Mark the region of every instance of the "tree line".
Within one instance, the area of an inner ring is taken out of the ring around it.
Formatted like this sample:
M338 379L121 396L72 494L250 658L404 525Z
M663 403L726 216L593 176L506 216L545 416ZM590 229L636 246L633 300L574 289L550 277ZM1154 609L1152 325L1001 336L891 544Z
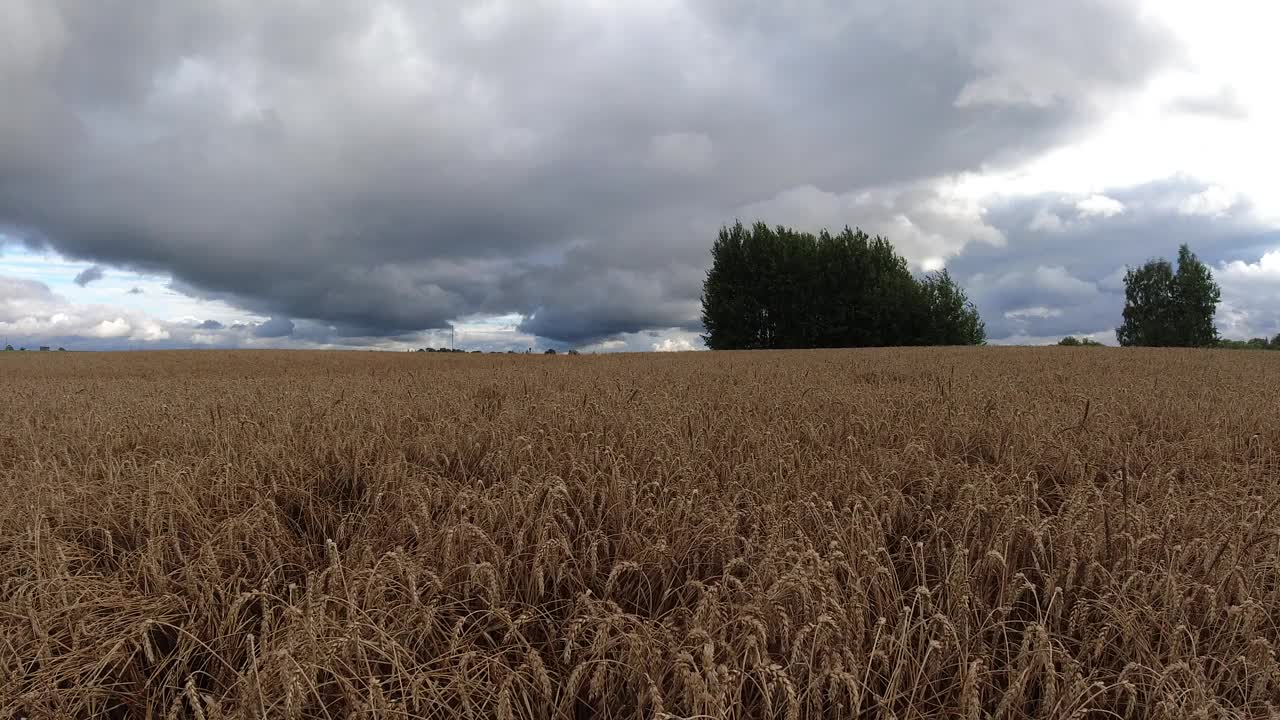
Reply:
M985 327L976 308L946 270L915 276L887 239L848 228L834 235L825 230L815 234L758 222L748 227L739 222L721 228L711 249L712 264L703 283L702 312L706 345L712 349L763 349L984 344ZM1221 293L1208 267L1184 244L1179 247L1176 266L1165 259L1153 259L1136 268L1129 268L1124 278L1125 304L1116 337L1121 346L1280 349L1280 337L1233 341L1220 339L1214 320ZM1101 345L1096 340L1067 337L1059 345Z
M702 301L706 345L712 349L764 349L922 345L969 345L985 343L985 327L974 305L945 270L916 278L887 239L848 228L834 235L824 230L816 235L781 226L771 227L759 222L749 227L739 222L721 229L711 251L713 261L704 283Z
M1229 340L1223 339L1219 341L1218 347L1229 349L1258 350L1280 350L1280 333L1269 339L1262 337L1256 337L1245 340Z

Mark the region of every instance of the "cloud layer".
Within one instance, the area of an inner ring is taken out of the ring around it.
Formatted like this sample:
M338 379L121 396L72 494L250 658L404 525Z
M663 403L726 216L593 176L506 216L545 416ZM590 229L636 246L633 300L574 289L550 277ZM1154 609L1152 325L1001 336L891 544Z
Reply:
M1127 3L888 2L742 2L605 4L551 0L492 2L476 6L409 3L85 3L68 0L11 0L0 7L0 227L7 234L84 261L171 275L184 293L223 300L268 319L247 335L280 339L322 330L334 337L399 337L477 315L524 317L517 332L571 344L600 343L659 329L688 334L697 328L700 281L716 226L735 218L829 225L846 222L888 234L917 264L937 264L961 252L1020 255L1024 229L996 222L947 183L959 173L1018 163L1085 132L1109 101L1137 89L1180 56L1170 38ZM1000 315L1022 299L1015 285L1058 282L1070 264L1045 256L1016 270L981 269L995 280L984 295ZM74 331L113 337L140 337L142 321L83 315ZM1054 217L1123 222L1130 214L1089 196ZM1230 106L1228 95L1186 107ZM1053 237L1076 237L1065 225Z

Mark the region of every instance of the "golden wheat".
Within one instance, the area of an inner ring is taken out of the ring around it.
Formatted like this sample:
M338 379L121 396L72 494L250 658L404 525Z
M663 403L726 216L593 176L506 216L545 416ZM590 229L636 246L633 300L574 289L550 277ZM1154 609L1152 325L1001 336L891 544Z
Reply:
M571 357L269 352L3 355L0 368L0 717L26 718L935 718L1264 718L1280 707L1280 521L1279 365L1269 354L1195 351L975 348Z

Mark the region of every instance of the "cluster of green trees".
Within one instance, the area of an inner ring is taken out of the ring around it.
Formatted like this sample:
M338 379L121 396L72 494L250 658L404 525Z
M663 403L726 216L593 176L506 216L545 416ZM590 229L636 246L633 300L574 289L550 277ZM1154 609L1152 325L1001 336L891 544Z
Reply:
M747 227L740 223L722 228L712 248L713 263L704 282L702 304L706 343L710 349L761 349L919 345L969 345L985 343L985 328L975 307L945 270L916 278L888 240L846 228L835 236L824 230L816 235L780 226L772 228L760 222Z
M1208 269L1184 243L1179 249L1176 272L1171 263L1163 259L1152 260L1138 268L1128 270L1124 278L1126 299L1122 326L1116 329L1117 341L1123 346L1190 347L1211 347L1219 344L1219 336L1213 320L1220 297L1220 290Z
M1097 341L1090 338L1077 338L1073 336L1068 336L1061 339L1057 345L1065 346L1103 347L1103 343Z
M1280 333L1269 340L1265 338L1257 337L1244 341L1236 340L1219 340L1218 347L1229 349L1262 350L1280 350Z
M1280 333L1270 339L1257 337L1245 341L1220 339L1214 320L1221 293L1209 269L1184 243L1179 249L1176 266L1164 259L1154 259L1137 268L1130 268L1124 277L1126 299L1123 315L1123 323L1116 331L1117 340L1123 346L1185 347L1213 347L1229 349L1280 350ZM1058 345L1101 345L1094 340L1066 337Z
M739 222L722 228L711 250L713 262L703 285L702 312L706 345L712 349L741 349L984 344L985 327L975 307L945 270L917 277L887 239L847 228L835 236L824 230L816 235L758 222L748 227ZM1126 271L1123 321L1115 334L1121 346L1186 347L1219 347L1249 349L1280 349L1280 336L1237 341L1221 340L1213 319L1222 294L1207 266L1184 243L1179 249L1176 264L1158 258ZM1096 340L1069 336L1057 343L1064 346L1101 346Z

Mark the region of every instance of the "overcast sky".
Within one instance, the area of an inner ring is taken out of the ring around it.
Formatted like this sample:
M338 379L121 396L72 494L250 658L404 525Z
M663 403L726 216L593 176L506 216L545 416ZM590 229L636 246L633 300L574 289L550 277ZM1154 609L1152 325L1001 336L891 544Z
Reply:
M447 344L451 323L467 348L686 349L700 347L699 294L716 228L739 218L816 230L851 225L888 237L918 272L946 266L967 288L997 342L1046 342L1070 333L1112 342L1121 316L1123 268L1191 244L1224 287L1218 326L1228 338L1280 333L1280 191L1272 176L1280 156L1280 94L1273 91L1280 10L1255 0L1067 0L1049 3L1006 0L492 0L472 3L346 2L0 0L0 333L9 343L77 348L268 346L406 347Z

